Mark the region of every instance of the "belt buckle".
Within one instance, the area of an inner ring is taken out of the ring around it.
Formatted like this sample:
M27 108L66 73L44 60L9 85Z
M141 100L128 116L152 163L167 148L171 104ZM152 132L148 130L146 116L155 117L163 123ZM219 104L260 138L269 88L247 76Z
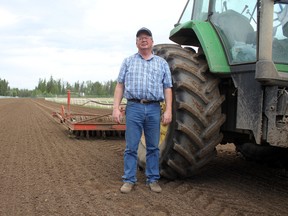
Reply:
M140 102L142 104L149 103L149 100L143 99L141 99Z

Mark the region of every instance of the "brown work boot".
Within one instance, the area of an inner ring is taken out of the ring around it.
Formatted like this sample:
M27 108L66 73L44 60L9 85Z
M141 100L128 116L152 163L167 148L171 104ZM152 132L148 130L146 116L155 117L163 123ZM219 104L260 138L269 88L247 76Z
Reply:
M154 181L156 182L149 183L150 190L157 193L160 193L162 190L159 184L157 183L159 182Z
M125 182L120 189L121 192L123 193L127 193L131 192L132 188L133 190L134 184L126 182Z

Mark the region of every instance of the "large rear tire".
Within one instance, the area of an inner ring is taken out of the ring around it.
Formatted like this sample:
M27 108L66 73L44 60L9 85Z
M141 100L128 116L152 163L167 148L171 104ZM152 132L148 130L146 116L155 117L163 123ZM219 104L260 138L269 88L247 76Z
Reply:
M178 45L168 44L162 44L154 46L154 53L164 58L168 62L172 74L173 84L173 114L172 123L167 127L162 126L159 146L160 150L160 172L161 176L171 179L194 176L192 175L211 160L216 154L215 146L222 141L223 136L220 132L220 128L225 120L225 116L221 112L221 105L225 98L220 95L218 87L219 80L210 73L208 73L208 66L205 58L200 56L196 53L189 49L185 49ZM145 168L146 158L145 140L141 139L138 152L138 162L140 167Z

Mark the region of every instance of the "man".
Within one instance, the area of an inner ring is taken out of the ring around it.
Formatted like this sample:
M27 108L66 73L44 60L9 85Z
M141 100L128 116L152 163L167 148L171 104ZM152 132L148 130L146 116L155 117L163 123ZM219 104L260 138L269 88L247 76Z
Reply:
M125 59L122 63L115 90L114 97L113 117L115 122L120 122L121 115L120 104L123 96L127 99L126 114L126 131L125 135L126 143L126 148L124 154L124 174L122 177L124 183L120 190L123 193L129 193L133 188L137 180L136 176L137 168L137 155L138 147L143 130L145 136L146 146L146 182L152 191L158 193L162 190L157 181L160 179L159 168L159 150L158 146L160 137L160 133L161 111L160 102L165 100L166 105L166 109L162 117L162 124L169 124L172 119L172 81L168 63L161 57L153 55L153 40L151 31L143 27L136 33L136 45L138 49L137 53Z

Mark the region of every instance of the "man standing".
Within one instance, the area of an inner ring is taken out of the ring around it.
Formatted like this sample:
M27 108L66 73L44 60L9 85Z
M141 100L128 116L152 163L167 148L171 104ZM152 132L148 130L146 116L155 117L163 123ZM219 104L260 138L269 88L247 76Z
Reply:
M144 27L137 31L136 38L136 45L138 49L137 53L125 59L122 64L118 77L114 95L114 100L113 117L116 122L120 123L121 113L119 107L123 97L127 98L126 115L126 131L125 136L126 142L126 146L124 154L124 174L122 177L124 183L120 190L123 193L129 193L137 181L136 175L137 169L137 155L138 147L143 130L146 143L146 182L152 192L161 192L162 190L157 181L160 179L159 168L159 148L161 112L160 102L165 100L166 105L166 109L162 117L162 124L169 124L172 119L172 82L171 75L168 63L162 58L153 54L153 38L150 30Z

